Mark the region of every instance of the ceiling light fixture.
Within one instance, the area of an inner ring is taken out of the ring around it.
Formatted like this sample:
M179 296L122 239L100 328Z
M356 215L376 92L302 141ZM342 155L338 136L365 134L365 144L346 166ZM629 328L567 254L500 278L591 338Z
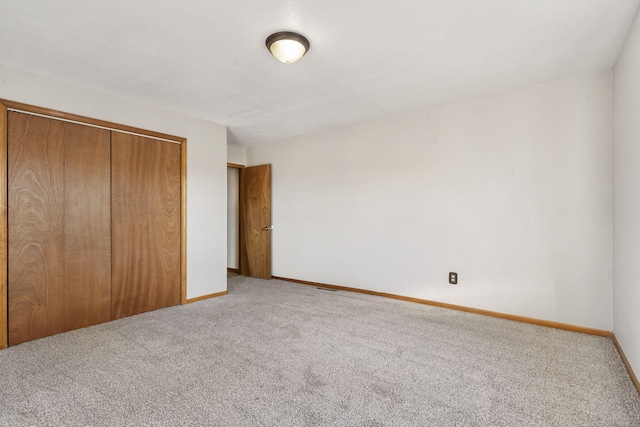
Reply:
M266 40L266 46L275 58L284 63L290 64L296 62L304 56L309 49L310 45L308 40L303 36L299 34L291 32L278 32L269 36Z

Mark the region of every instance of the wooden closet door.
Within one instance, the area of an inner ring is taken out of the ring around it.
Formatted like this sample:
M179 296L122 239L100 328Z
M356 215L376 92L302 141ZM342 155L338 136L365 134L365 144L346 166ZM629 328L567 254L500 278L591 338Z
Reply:
M64 219L65 263L65 330L71 330L111 321L111 204L110 131L91 127L66 123L68 128L65 141L65 197L64 201L65 213Z
M8 122L8 291L9 343L12 345L109 320L110 316L109 179L109 152L110 136L108 131L26 114L10 112Z
M112 317L116 319L174 305L180 304L181 268L181 160L179 144L124 133L112 132L112 257Z

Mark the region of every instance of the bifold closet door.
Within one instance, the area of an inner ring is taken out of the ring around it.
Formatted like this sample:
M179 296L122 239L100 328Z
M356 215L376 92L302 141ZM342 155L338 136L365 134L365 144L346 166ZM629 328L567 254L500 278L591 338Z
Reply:
M174 305L180 304L181 262L181 149L180 144L113 131L112 139L112 317L116 319Z
M8 302L9 344L14 345L27 341L111 320L110 178L110 131L17 112L9 112L8 121Z

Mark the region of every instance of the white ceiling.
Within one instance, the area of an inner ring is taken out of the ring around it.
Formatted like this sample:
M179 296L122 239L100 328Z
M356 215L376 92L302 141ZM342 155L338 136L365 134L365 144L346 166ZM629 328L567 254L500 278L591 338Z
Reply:
M309 0L0 0L0 63L150 103L229 126L229 142L248 147L323 129L420 109L460 99L488 94L613 67L639 4L638 0ZM297 64L285 65L271 57L263 42L270 33L289 29L305 35L311 42L310 52Z

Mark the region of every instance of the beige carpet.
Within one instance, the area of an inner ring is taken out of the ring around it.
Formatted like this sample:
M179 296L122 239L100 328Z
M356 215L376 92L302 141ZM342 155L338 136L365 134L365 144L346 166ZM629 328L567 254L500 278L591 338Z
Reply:
M333 292L274 280L266 281L239 276L229 280L228 296L153 312L0 350L0 425L59 425L126 426L149 425L301 426L640 426L640 400L610 340L602 338L344 291Z

